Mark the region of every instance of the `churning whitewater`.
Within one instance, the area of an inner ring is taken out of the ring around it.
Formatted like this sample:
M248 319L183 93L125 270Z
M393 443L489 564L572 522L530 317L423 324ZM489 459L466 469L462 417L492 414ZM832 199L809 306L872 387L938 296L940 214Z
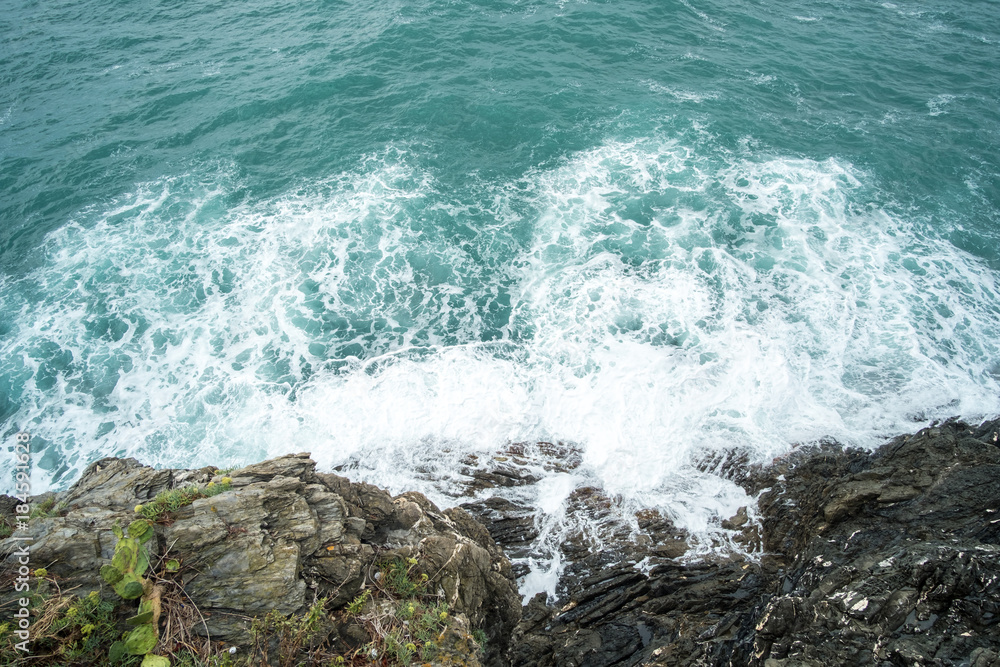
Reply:
M337 7L342 26L310 8L240 19L249 40L271 31L284 39L249 51L235 34L203 41L243 10L216 8L199 17L136 17L136 40L114 41L115 23L92 15L93 43L75 38L86 72L71 83L39 84L39 69L61 71L50 58L28 65L42 48L24 28L3 63L17 84L1 100L0 157L6 171L0 309L0 413L5 434L28 429L37 442L33 489L66 488L92 460L115 454L162 466L238 465L289 452L310 451L320 465L396 491L421 490L440 505L456 504L468 456L499 456L512 443L558 442L578 451L583 464L570 470L539 468L537 484L510 491L539 509L538 559L521 592L553 589L563 506L573 489L594 485L615 499L624 520L645 506L661 509L692 534L696 554L724 541L718 522L750 502L741 488L700 463L732 450L764 463L804 443L828 439L865 448L934 419L957 415L973 420L1000 412L1000 281L997 261L997 74L988 64L1000 32L994 22L974 27L977 9L920 10L853 2L854 14L807 1L787 9L690 2L654 9L641 4L519 3L446 8ZM76 101L37 116L61 85L83 97L133 99L114 119ZM864 63L832 45L838 36L874 50L899 86L867 83ZM948 70L939 32L966 51L967 76ZM932 74L913 92L912 49L921 49ZM862 28L876 12L890 37L877 40ZM54 25L73 20L52 9L40 18ZM818 80L801 61L829 68ZM202 37L175 35L178 20Z

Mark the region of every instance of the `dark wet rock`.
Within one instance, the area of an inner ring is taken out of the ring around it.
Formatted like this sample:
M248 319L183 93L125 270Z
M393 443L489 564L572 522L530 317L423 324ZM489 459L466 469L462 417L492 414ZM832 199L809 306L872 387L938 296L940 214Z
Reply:
M493 497L480 502L466 503L461 506L478 519L487 529L494 540L505 545L510 550L529 546L538 536L538 530L534 523L535 511L531 507L498 497Z
M490 457L471 455L465 458L460 473L470 479L466 485L466 494L471 495L484 490L498 488L522 487L537 483L545 473L558 472L568 472L579 467L582 462L582 454L579 448L562 443L538 442L540 443L514 443Z
M649 567L683 557L689 549L686 532L677 528L669 518L657 510L648 509L629 515L619 499L609 496L600 488L587 486L575 489L569 494L561 520L564 538L557 548L565 565L559 584L560 595L568 598L578 583L609 567L633 566L642 561ZM539 518L535 509L525 503L498 496L487 497L463 503L462 507L482 523L512 561L515 575L519 577L529 573L528 560L539 555L536 551L540 534ZM570 448L543 443L538 447L527 451L519 445L515 448L517 466L509 472L516 479L509 486L521 487L534 483L533 470L567 472L580 466L578 451ZM470 495L481 488L474 475L467 491Z
M498 497L493 497L480 501L462 504L462 508L484 526L495 543L504 544L504 551L511 560L514 577L522 577L530 571L526 560L532 555L533 542L539 537L539 531L535 523L535 511L531 507Z
M765 548L775 553L782 566L780 587L758 616L754 656L774 659L828 662L837 654L862 662L881 664L967 664L976 648L995 650L1000 639L998 596L1000 592L1000 538L995 520L1000 509L1000 487L995 482L1000 466L1000 450L991 437L997 433L996 422L975 429L955 420L894 440L872 453L822 451L812 456L798 455L772 472L785 475L784 485L775 477L759 502L764 521Z
M676 558L684 548L670 548L670 522L652 512L639 523L652 541L645 550L634 548L636 536L588 553L571 544L565 550L571 561L554 605L537 596L525 608L510 652L514 665L758 665L766 667L818 665L994 665L1000 653L1000 461L1000 420L973 427L955 420L892 441L873 452L844 450L831 442L799 450L763 469L740 467L739 458L728 454L702 463L703 469L726 474L758 497L759 525L746 507L722 523L753 553L758 545L764 550L760 558L731 557L690 563ZM578 499L599 519L605 506L596 489ZM644 553L646 570L633 566ZM675 558L649 559L658 554Z

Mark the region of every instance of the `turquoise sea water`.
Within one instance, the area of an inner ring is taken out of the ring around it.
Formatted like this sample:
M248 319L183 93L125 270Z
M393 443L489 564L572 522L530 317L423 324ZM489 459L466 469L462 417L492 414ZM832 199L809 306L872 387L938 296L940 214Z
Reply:
M571 475L546 475L533 501L553 516L576 485L599 485L627 504L663 506L692 530L708 530L746 499L736 487L693 466L714 452L735 447L762 461L824 436L864 447L938 417L1000 413L1000 4L983 1L633 1L192 3L11 0L0 20L0 433L33 432L35 490L66 487L91 460L125 454L159 465L236 464L287 451L311 451L320 463L394 488L421 488L441 500L462 456L496 451L511 441L561 440L581 448L584 464Z

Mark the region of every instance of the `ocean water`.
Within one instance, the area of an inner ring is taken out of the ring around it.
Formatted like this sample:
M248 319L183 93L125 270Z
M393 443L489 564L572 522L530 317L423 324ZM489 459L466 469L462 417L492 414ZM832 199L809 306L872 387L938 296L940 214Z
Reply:
M583 464L516 491L537 507L546 540L521 591L552 589L567 497L576 487L595 486L614 498L625 520L638 508L657 507L694 534L695 554L726 543L718 522L754 499L700 462L733 450L761 463L821 438L864 447L952 414L972 419L1000 413L1000 4L984 1L581 0L241 3L10 0L0 16L0 429L10 449L15 431L33 433L33 490L66 488L93 459L118 454L160 466L237 465L288 452L310 451L321 466L400 491L418 488L443 505L455 504L462 460L499 454L511 443L560 442L578 449ZM1 491L12 487L13 456L0 460Z

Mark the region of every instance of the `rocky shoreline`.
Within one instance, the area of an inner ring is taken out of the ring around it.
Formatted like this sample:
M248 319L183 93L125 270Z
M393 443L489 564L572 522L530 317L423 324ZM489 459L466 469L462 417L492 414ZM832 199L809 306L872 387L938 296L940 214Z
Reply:
M287 456L235 470L155 470L130 459L105 459L91 465L71 490L33 501L50 507L16 535L32 537L32 566L45 568L45 581L81 597L93 591L106 598L114 597L98 573L115 551L113 524L134 521L139 507L176 488L216 489L157 517L149 551L161 563L174 558L182 565L173 579L198 611L189 632L238 648L248 641L252 618L276 611L285 615L305 614L317 600L327 599L323 645L377 664L388 664L386 656L357 656L370 639L365 624L343 610L375 588L387 562L401 562L429 596L445 603L455 621L439 632L430 664L546 666L721 665L803 666L854 665L1000 665L1000 419L975 426L951 420L890 441L871 453L832 445L802 448L766 467L750 467L737 457L705 463L740 484L757 503L723 522L742 552L694 560L686 557L686 536L658 512L640 512L631 527L615 523L600 489L578 489L567 510L593 519L609 514L600 542L570 539L560 547L566 565L554 603L539 595L522 607L515 578L525 572L516 565L537 536L532 508L496 497L476 499L476 488L529 484L531 472L522 450L489 467L469 461L471 484L467 503L442 511L420 493L391 494L370 485L319 472L307 454ZM0 540L7 573L17 571L16 540ZM6 577L0 599L3 610L13 610L17 595ZM551 445L551 460L572 467L574 454ZM0 509L10 524L18 501L3 497Z

